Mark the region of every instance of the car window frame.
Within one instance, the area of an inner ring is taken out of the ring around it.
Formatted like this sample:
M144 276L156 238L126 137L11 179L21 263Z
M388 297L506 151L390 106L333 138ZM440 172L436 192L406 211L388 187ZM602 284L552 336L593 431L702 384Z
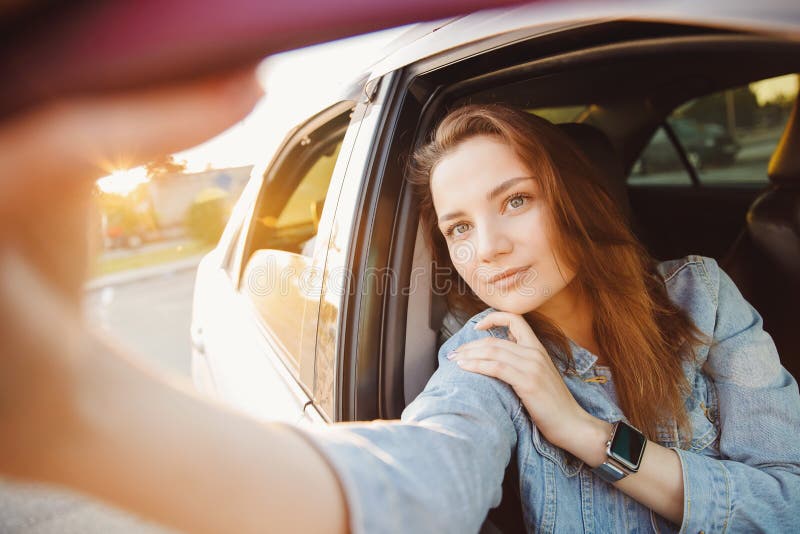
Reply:
M243 292L243 275L252 249L253 227L257 223L256 218L260 206L259 202L276 176L282 173L291 154L309 135L346 114L351 113L356 104L354 100L345 99L337 102L316 114L290 132L273 157L262 174L255 198L249 204L235 243L233 243L233 260L228 271L233 289L250 309L250 315L261 335L260 341L275 354L310 400L313 399L313 378L314 356L302 351L296 357L288 352L271 332L252 301ZM323 211L323 220L326 212L335 211L342 180L337 180L337 174L344 173L353 146L343 143L338 155L326 196ZM328 230L321 219L318 236L325 241ZM300 175L284 199L287 203L302 178ZM320 251L321 259L316 257L316 252L321 250L316 247L314 261L324 263L325 250ZM303 172L303 164L289 168L290 172ZM346 139L355 125L350 121L344 134ZM304 310L302 321L306 322L307 318ZM320 310L317 305L315 314Z
M494 38L490 47L486 41L474 42L428 55L393 72L397 78L394 100L401 103L401 111L392 114L392 128L403 130L403 137L383 132L388 147L374 149L376 161L370 179L370 188L377 189L385 180L386 165L401 167L421 131L426 133L444 115L436 111L488 87L490 80L504 79L507 83L576 68L584 68L596 61L627 54L630 43L637 44L637 56L661 55L663 37L670 39L670 50L714 46L710 50L717 50L745 40L749 51L758 51L772 45L771 39L756 39L744 34L722 34L708 28L693 28L677 23L657 26L658 34L641 37L640 29L653 30L653 25L636 21L599 21L560 30L549 35L501 34ZM405 404L399 370L402 363L407 307L402 296L367 305L370 311L348 318L349 340L342 349L344 358L362 358L356 370L345 361L343 372L347 377L342 386L349 398L343 399L336 420L352 420L397 417ZM395 212L366 210L370 217L383 221L393 228L391 242L376 244L372 228L360 231L361 265L370 265L365 256L372 254L384 261L390 253L394 259L396 243L410 242L412 235L403 225L405 196L392 199L380 199ZM663 120L677 103L667 98L641 104L664 109ZM500 68L487 75L486 66L489 61ZM380 69L369 76L381 76L385 71ZM461 71L457 77L450 76L454 71ZM656 120L651 126L654 130L660 121ZM400 276L400 286L407 282ZM626 168L633 162L625 159ZM380 195L371 192L375 200ZM377 155L381 150L388 155Z

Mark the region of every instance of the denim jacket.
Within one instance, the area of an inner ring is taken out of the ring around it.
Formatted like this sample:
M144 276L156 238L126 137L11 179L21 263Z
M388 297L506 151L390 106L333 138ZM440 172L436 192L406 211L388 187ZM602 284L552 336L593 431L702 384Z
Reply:
M493 309L477 314L439 349L439 367L423 391L403 412L401 421L345 424L308 432L340 478L349 507L351 529L355 532L478 532L490 508L501 501L501 484L508 461L517 461L525 525L529 532L709 532L797 531L800 511L800 398L796 381L780 364L774 344L762 327L762 320L713 259L691 256L659 264L670 298L688 312L698 327L714 339L712 344L698 349L696 361L683 367L692 390L685 403L693 429L690 440L673 428L661 428L657 440L679 454L684 482L683 525L673 525L602 480L578 460L552 444L539 433L512 388L498 380L464 371L444 356L466 342L486 336L505 337L505 328L475 331L472 326ZM573 353L577 373L563 376L578 404L595 416L610 422L626 418L618 406L609 369L594 365L597 357L573 343Z

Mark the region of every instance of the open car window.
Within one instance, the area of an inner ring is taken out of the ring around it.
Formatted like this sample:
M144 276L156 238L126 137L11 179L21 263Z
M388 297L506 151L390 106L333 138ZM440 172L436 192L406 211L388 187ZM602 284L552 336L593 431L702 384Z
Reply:
M335 200L336 194L329 195L329 187L350 120L350 108L345 105L346 109L328 120L300 130L279 155L267 171L265 181L256 204L243 250L244 270L239 286L241 293L253 306L257 318L268 342L290 367L298 372L304 351L304 338L313 328L306 322L315 322L320 299L319 292L314 290L317 271L313 259L322 212L328 199ZM283 312L275 314L277 308Z

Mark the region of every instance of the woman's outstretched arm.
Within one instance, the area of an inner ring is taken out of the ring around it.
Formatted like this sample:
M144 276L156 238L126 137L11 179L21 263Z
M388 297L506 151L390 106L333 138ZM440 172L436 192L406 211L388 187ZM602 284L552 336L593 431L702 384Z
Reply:
M101 498L147 518L189 532L342 532L346 530L346 505L336 476L320 455L300 432L286 425L260 423L200 399L181 384L170 384L130 360L102 339L86 332L65 304L48 291L46 284L20 257L5 251L0 262L0 338L4 339L3 369L0 379L0 472L12 476L64 485Z
M114 346L87 332L79 317L88 250L86 218L91 185L108 164L133 165L197 144L242 119L263 95L252 68L240 72L123 93L53 103L2 122L0 137L0 319L0 475L66 485L94 495L159 522L192 532L257 532L299 529L316 532L344 531L346 522L344 500L333 472L302 435L290 427L261 424L203 400L178 383L174 388L122 355ZM307 513L308 504L313 502L314 514Z
M10 341L3 356L0 391L6 398L30 401L22 403L0 403L0 434L16 437L0 444L0 473L65 485L90 493L158 522L193 532L256 532L269 531L340 532L349 527L358 532L392 531L471 532L479 529L489 509L500 503L503 474L516 442L515 421L525 413L509 386L462 370L443 356L465 340L490 334L474 331L470 323L440 349L440 366L422 394L404 411L402 421L350 424L310 430L260 423L206 402L185 390L184 384L169 384L129 361L101 339L86 333L48 292L44 283L16 255L0 254L0 338Z

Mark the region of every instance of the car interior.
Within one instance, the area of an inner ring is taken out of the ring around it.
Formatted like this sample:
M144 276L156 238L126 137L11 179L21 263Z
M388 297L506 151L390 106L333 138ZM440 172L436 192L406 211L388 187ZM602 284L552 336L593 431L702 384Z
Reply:
M763 317L765 329L773 336L785 368L800 377L800 334L794 326L792 307L800 295L800 155L800 118L796 102L768 164L753 171L753 178L705 185L666 122L672 112L693 99L763 80L800 72L800 44L787 39L691 26L619 21L577 28L514 43L457 59L452 54L408 68L401 82L408 84L407 97L394 109L398 142L384 144L381 184L371 193L375 199L393 198L395 202L370 202L376 211L369 216L374 220L390 216L395 226L372 229L371 255L408 278L414 273L413 291L382 300L383 322L377 340L361 331L359 373L372 372L366 354L380 354L365 392L377 399L374 417L393 418L420 392L435 369L437 349L465 320L448 313L443 297L430 292L431 258L418 229L417 218L409 188L403 186L402 167L386 163L406 160L448 110L463 103L500 102L527 110L579 109L581 113L559 125L592 162L604 170L610 192L628 216L632 227L654 257L662 260L697 254L716 258ZM687 184L633 185L629 178L640 155L659 127L667 129ZM491 516L504 532L519 529L518 511ZM513 492L506 491L502 508L513 509Z
M466 102L502 102L525 109L581 106L585 109L578 122L562 123L560 127L605 174L611 194L630 217L634 230L656 259L665 259L698 254L716 258L764 318L765 328L775 340L784 364L796 376L799 370L796 351L800 341L791 328L790 299L795 298L800 277L800 244L798 240L797 197L800 132L796 107L763 175L751 181L710 186L676 187L672 185L633 187L625 183L638 156L655 130L675 107L703 95L800 70L797 43L737 34L714 33L694 36L684 34L667 39L634 40L572 53L568 64L549 57L542 71L534 68L535 61L453 84L447 91L455 94L453 100L438 97L439 119L445 110ZM415 333L405 340L404 401L409 402L425 384L431 370L430 356L458 323L444 313L443 297L416 292L409 296L406 331ZM422 272L431 260L419 237L414 243L413 272ZM477 91L467 92L466 87L478 87Z
M349 122L349 106L345 105L342 113L316 130L296 132L292 137L298 137L302 140L270 167L276 170L267 176L263 194L259 196L258 204L247 246L247 257L257 249L277 249L308 255L308 243L317 233L324 198L318 198L319 192L326 192L341 146L341 141Z

